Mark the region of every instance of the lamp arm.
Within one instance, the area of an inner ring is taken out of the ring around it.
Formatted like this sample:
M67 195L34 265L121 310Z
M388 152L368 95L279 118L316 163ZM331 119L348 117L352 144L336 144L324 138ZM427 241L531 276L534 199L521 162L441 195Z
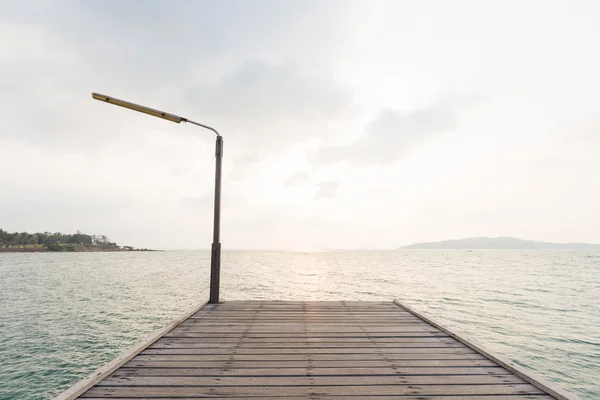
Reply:
M185 122L193 124L212 131L218 136L221 136L217 130L207 125L202 124L191 120L185 119L187 118L182 118L182 122Z

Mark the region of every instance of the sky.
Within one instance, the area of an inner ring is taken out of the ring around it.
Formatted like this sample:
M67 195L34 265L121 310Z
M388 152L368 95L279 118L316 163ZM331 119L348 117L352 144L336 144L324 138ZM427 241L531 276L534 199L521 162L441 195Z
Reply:
M190 124L177 124L93 100L90 92L98 92L176 114L215 127L224 137L221 240L223 249L391 249L412 243L480 236L513 236L534 240L600 243L600 51L600 2L591 0L313 1L258 0L254 1L146 1L5 0L0 2L0 223L3 230L102 233L123 246L208 249L212 240L214 173L214 133Z

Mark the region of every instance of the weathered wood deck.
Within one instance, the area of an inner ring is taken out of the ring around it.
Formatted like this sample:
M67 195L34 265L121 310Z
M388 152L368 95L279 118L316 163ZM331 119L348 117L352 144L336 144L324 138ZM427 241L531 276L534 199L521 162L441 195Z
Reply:
M542 400L576 398L545 382L533 379L525 372L480 349L401 305L393 302L293 302L243 301L204 306L166 329L158 335L59 396L60 399L83 398L248 398L322 399L327 398L384 399L401 397L406 400L488 400L495 399L514 400L525 399Z

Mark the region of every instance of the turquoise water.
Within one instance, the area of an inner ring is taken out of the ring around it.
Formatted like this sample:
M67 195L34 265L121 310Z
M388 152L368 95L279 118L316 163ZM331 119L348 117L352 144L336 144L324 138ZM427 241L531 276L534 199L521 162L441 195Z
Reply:
M586 399L600 399L600 252L568 251L412 251L281 252L224 252L222 263L222 299L340 300L401 300L436 320ZM170 321L192 305L206 300L208 296L209 252L175 251L162 253L80 253L0 254L0 399L44 399L51 398Z

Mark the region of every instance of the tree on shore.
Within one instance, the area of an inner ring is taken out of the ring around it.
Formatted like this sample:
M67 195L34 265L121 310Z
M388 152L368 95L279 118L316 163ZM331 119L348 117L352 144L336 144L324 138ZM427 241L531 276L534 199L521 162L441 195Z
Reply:
M43 232L38 232L33 234L26 232L10 232L0 229L0 247L44 247L52 251L61 251L75 249L74 245L95 246L106 248L120 248L117 244L111 241L104 235L93 235L85 234L79 231L74 234L70 234Z

